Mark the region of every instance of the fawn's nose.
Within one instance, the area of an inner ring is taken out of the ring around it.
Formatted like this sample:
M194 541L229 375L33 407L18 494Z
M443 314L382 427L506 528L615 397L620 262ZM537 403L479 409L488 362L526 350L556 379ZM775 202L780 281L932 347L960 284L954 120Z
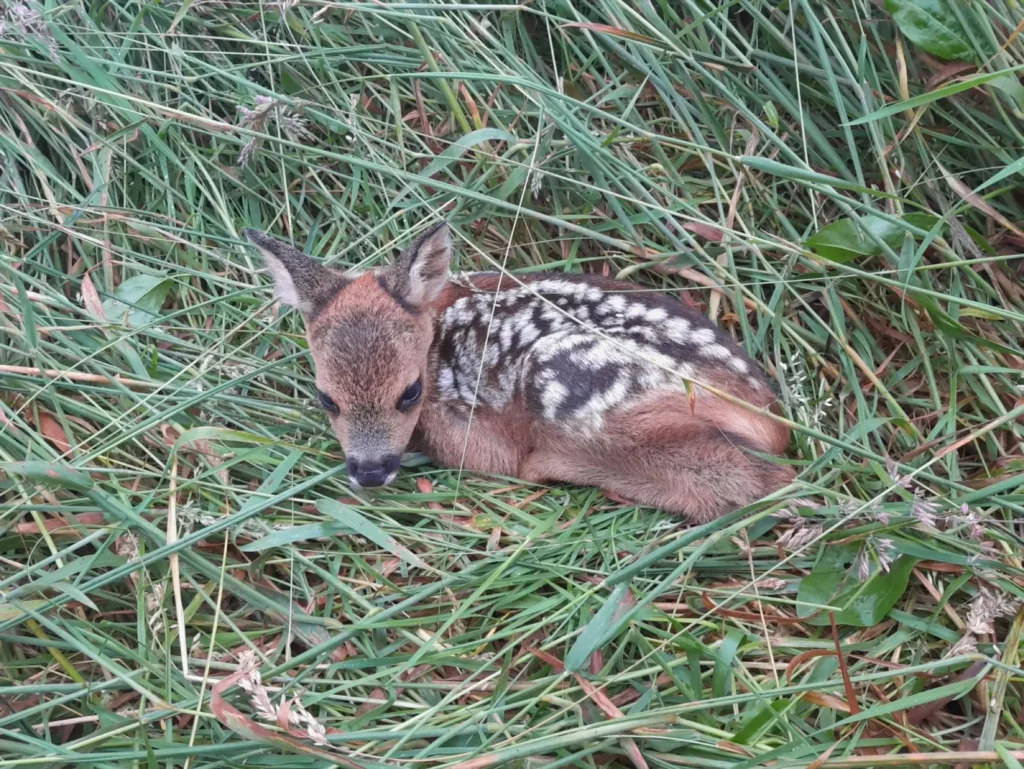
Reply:
M362 487L374 487L386 485L393 480L399 469L400 457L396 454L386 456L379 460L357 460L353 458L346 458L347 468L350 478Z

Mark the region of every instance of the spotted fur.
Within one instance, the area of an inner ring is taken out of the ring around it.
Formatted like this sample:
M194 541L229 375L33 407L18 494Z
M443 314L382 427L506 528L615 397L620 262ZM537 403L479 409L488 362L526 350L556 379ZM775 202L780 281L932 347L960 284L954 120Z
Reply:
M247 233L263 252L280 298L303 312L320 395L345 454L352 480L367 485L389 484L398 470L398 457L409 445L428 454L441 465L520 478L530 482L564 482L597 485L614 494L703 521L749 503L785 485L795 476L791 468L763 457L784 451L790 431L769 415L775 397L758 365L723 331L675 299L628 283L593 276L541 274L518 279L489 272L449 276L450 240L444 225L427 230L390 266L359 275L331 270L261 233ZM721 391L750 405L747 409L715 394Z
M744 376L753 391L765 386L748 356L729 337L700 316L686 312L681 304L666 301L661 295L639 292L634 286L580 276L539 275L522 285L507 277L502 291L479 288L496 283L490 274L466 274L459 281L472 289L449 304L439 315L436 343L438 359L437 387L440 398L457 407L503 409L520 395L540 419L568 430L599 431L608 412L623 407L656 390L683 392L702 381L710 383L719 368Z

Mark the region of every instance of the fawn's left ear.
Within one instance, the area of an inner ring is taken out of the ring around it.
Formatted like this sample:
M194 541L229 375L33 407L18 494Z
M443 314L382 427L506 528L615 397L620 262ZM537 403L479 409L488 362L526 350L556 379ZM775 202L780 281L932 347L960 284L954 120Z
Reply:
M446 222L442 221L428 230L410 245L387 270L387 284L392 293L410 306L421 309L433 302L441 292L448 280L452 249L449 229Z
M347 280L342 274L315 261L298 249L277 240L256 229L246 229L243 234L258 247L273 278L275 287L275 296L283 302L300 310L307 319L344 286Z

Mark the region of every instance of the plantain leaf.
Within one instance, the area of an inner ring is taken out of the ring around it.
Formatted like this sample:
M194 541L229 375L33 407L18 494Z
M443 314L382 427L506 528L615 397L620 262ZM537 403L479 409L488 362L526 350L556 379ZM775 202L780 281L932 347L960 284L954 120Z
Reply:
M116 322L124 321L130 326L137 327L146 325L156 320L167 296L173 286L173 281L161 276L149 275L138 275L126 280L118 286L114 297L104 302L103 307L107 317Z
M886 8L892 15L902 33L915 44L926 51L944 59L961 59L976 60L977 53L966 31L947 0L886 0ZM969 4L963 4L961 13L970 14Z
M842 545L825 547L820 559L810 574L802 579L798 591L798 615L813 625L826 625L830 623L827 609L823 611L819 607L836 607L835 620L838 625L869 627L878 624L893 607L905 591L913 568L920 559L905 554L892 563L888 572L878 570L862 583L852 575L850 567L857 556L860 545L856 543Z
M821 257L837 263L846 263L861 257L878 256L881 252L880 248L866 233L871 232L892 248L898 248L902 242L905 230L895 224L876 216L869 215L860 218L860 226L853 219L842 219L825 226L809 238L804 244Z

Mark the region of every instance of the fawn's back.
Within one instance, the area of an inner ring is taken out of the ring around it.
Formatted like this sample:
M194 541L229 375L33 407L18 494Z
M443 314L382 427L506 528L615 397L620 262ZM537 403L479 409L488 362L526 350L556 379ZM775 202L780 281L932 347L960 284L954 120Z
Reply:
M441 295L437 303L437 396L457 408L505 409L519 396L538 419L572 433L591 434L600 431L606 416L655 391L685 393L689 383L704 383L742 396L761 407L775 400L757 365L724 332L676 300L626 282L586 275L537 274L517 279L492 273L461 274Z

